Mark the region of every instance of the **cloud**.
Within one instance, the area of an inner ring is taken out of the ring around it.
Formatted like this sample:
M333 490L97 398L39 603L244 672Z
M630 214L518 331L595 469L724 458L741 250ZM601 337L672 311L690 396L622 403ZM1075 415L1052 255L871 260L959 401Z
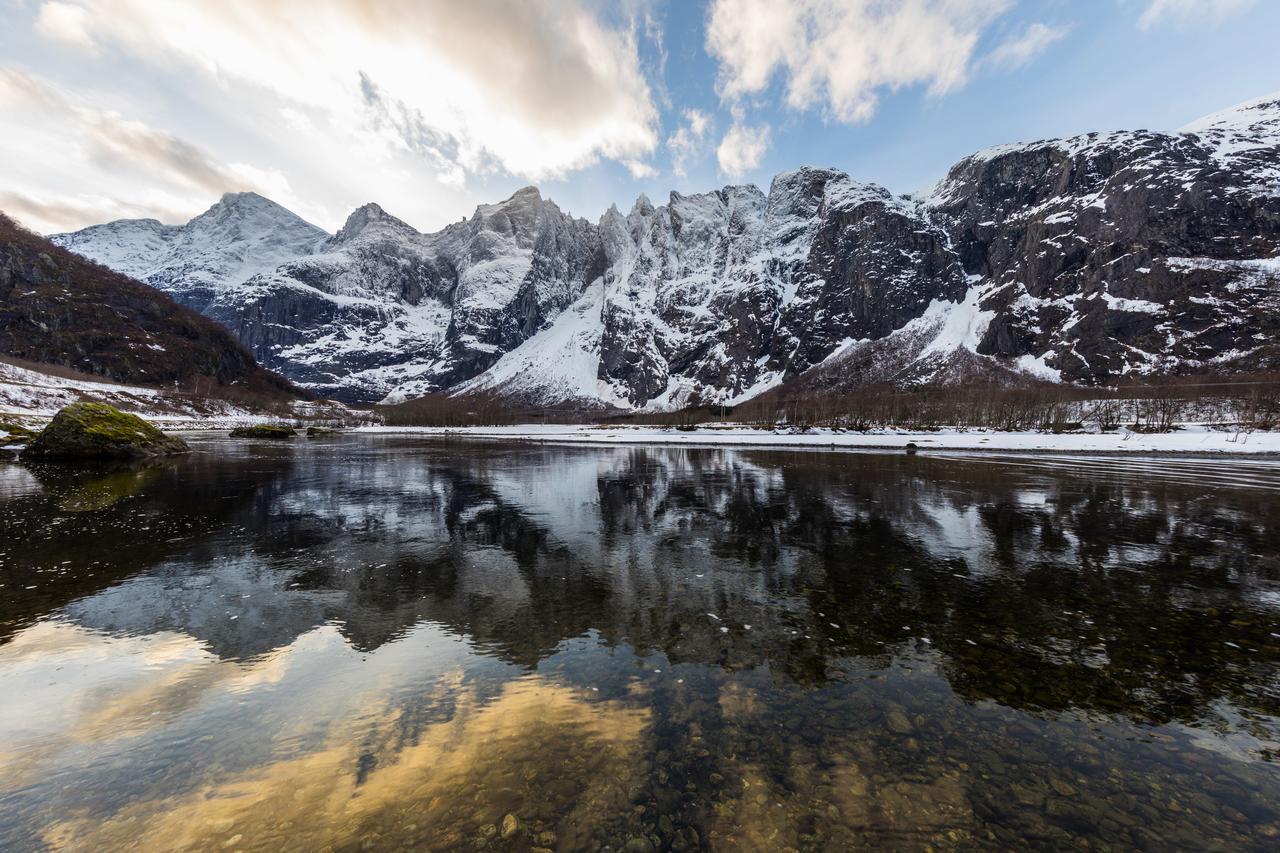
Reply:
M191 214L168 207L143 204L126 204L114 199L98 196L60 196L52 198L37 199L22 193L10 191L0 191L0 211L20 221L26 226L44 233L77 229L86 225L119 218L154 218L172 222L186 219Z
M1010 69L1023 67L1041 54L1053 44L1065 37L1070 29L1066 27L1053 27L1037 22L1027 27L1021 34L1011 35L994 48L983 61L989 64Z
M1139 20L1139 26L1143 31L1168 21L1184 23L1216 22L1244 11L1255 4L1255 0L1151 0Z
M41 35L90 52L96 52L96 48L87 28L88 16L83 8L64 2L47 2L41 6L36 21L36 29Z
M46 4L40 15L56 22L41 32L69 43L123 52L156 65L199 71L227 86L269 93L290 109L324 112L331 129L361 143L417 152L446 172L478 174L500 171L532 179L558 177L605 159L640 162L657 148L657 113L639 56L637 19L610 26L587 0L387 0L377 3L343 0L318 5L310 0L223 0L214 4L199 0L79 0Z
M685 121L668 139L666 145L671 154L673 172L678 176L686 176L686 164L699 153L710 130L711 120L709 114L696 109L686 109L683 113Z
M7 154L15 158L16 174L0 165L0 177L6 186L0 205L37 229L50 230L80 227L120 216L142 216L182 222L199 208L179 200L194 190L204 199L231 191L252 190L278 198L290 198L290 185L281 173L249 164L224 162L202 147L170 133L87 104L42 79L14 68L0 68L0 120L4 127L21 128L21 132L5 133ZM24 180L45 178L52 169L61 175L77 175L83 185L59 190L46 187L22 189L15 186ZM127 201L110 190L122 185L130 187L132 199ZM136 189L141 183L150 188L144 193ZM150 203L136 200L150 196Z
M657 171L651 164L641 161L628 159L621 161L633 178L638 179L650 178L657 175Z
M821 104L831 116L842 122L864 121L874 113L881 90L924 84L936 96L965 83L976 44L982 32L1011 6L1011 0L903 0L891 3L878 0L714 0L708 19L707 50L719 63L718 89L723 99L734 101L764 92L779 73L784 76L787 105L802 111Z
M733 124L722 140L717 149L717 158L721 169L725 174L736 178L759 166L769 146L771 133L768 127L747 125L742 121L741 113L737 113Z

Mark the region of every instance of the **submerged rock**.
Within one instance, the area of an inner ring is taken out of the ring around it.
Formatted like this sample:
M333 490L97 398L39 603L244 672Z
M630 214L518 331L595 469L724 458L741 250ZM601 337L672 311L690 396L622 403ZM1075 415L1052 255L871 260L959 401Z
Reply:
M231 430L230 437L235 438L266 439L287 439L296 436L296 430L291 426L279 424L262 424L251 426L239 427Z
M890 710L886 717L886 726L892 732L899 735L909 735L914 731L914 727L905 713L901 709L895 708Z
M331 428L315 426L307 427L306 434L308 437L312 437L341 434L341 430Z
M72 461L88 459L127 459L166 455L189 452L189 448L183 440L165 434L136 415L122 412L104 403L75 403L60 410L45 429L32 440L24 452L24 458L33 461Z

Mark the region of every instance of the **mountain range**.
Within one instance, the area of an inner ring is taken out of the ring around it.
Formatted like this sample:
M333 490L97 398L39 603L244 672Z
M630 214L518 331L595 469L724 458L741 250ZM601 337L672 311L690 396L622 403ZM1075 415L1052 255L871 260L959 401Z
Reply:
M665 409L695 403L737 403L786 382L837 390L879 383L910 385L959 381L1109 383L1135 376L1274 369L1280 362L1280 93L1218 113L1173 132L1110 132L1000 146L967 156L926 192L900 196L834 169L806 167L776 175L768 189L735 185L654 205L642 195L625 215L613 206L596 222L569 216L532 186L435 233L422 233L372 203L358 208L332 236L269 200L251 193L230 194L184 226L124 219L51 238L59 245L153 286L227 327L267 367L320 395L355 403L391 402L434 392L498 394L521 404L597 409Z

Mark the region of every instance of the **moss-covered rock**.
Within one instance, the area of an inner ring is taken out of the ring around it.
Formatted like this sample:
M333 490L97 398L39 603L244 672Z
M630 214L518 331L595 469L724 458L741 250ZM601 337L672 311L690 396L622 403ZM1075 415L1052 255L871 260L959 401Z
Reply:
M230 437L235 438L264 439L287 439L296 436L296 430L291 426L280 424L262 424L258 425L239 427L231 430Z
M189 452L187 444L179 438L168 436L137 416L122 412L104 403L76 403L63 408L54 417L48 426L33 439L24 451L23 459L33 461L72 461L88 459L129 459Z
M38 432L15 422L0 420L0 444L24 444L33 439Z

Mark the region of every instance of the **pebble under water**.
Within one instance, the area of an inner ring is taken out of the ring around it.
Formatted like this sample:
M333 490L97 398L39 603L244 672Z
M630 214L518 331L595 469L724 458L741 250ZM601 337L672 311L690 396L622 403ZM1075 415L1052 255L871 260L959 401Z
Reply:
M0 850L30 850L1003 850L1280 850L1280 462L511 445L352 435L274 444L196 438L191 456L157 465L81 471L0 465Z

